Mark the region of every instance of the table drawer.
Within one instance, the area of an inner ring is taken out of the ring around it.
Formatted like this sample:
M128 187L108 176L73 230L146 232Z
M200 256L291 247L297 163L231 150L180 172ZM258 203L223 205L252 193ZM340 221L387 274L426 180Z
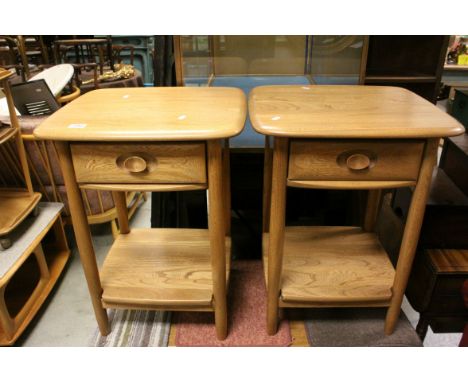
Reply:
M95 143L71 144L71 150L76 175L77 183L206 183L205 143L194 143L182 142L180 143L132 143L128 144L110 143Z
M424 140L389 140L385 141L369 140L291 140L289 162L288 179L295 180L416 180L418 175L424 147Z

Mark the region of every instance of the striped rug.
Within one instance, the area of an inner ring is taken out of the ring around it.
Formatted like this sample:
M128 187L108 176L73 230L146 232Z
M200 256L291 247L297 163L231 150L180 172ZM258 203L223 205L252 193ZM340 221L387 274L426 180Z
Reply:
M97 328L90 341L90 346L97 347L162 347L167 346L169 337L170 327L170 312L161 311L125 310L109 310L108 314L111 327L111 333L107 336L102 336Z

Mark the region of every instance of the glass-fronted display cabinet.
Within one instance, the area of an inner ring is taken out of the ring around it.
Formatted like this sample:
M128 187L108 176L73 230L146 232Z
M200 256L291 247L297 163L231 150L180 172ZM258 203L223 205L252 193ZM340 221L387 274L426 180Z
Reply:
M177 81L179 86L224 86L241 88L247 94L255 87L265 85L289 85L294 84L306 86L313 84L359 84L367 53L367 36L308 36L292 35L244 36L221 35L213 36L197 36L178 36L174 37ZM254 147L263 146L263 138L252 130L248 119L243 133L232 140L232 147Z
M175 40L179 85L192 86L216 86L215 82L221 77L268 77L270 82L274 82L276 77L288 77L290 81L295 81L294 77L301 77L308 83L325 83L358 84L359 80L361 65L366 46L366 38L362 36L292 36L284 35L262 36L208 36L177 36Z

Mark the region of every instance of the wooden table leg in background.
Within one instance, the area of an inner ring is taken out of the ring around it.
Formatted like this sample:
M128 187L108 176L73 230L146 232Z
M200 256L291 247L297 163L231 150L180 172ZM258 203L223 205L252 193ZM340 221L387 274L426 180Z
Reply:
M280 284L284 241L286 190L287 165L288 161L288 139L275 137L274 142L272 170L272 181L271 202L268 253L268 274L267 297L267 331L270 336L276 334L278 327L278 306L280 291Z
M439 139L429 139L426 144L421 167L417 183L413 193L400 249L392 291L392 299L387 313L385 325L385 334L389 335L393 333L394 329L399 317L401 306L411 269L418 241L432 178L433 169L436 163L438 143Z
M109 334L109 326L107 314L101 303L102 288L91 236L80 190L75 178L75 174L69 146L67 142L57 142L56 145L59 156L61 169L63 175L68 197L71 216L76 240L79 252L94 310L100 331L103 336Z
M130 231L129 225L128 212L126 198L126 193L123 191L113 191L112 194L114 202L115 207L117 212L117 216L119 225L119 230L120 234L128 234Z
M210 240L213 286L215 317L216 330L218 339L221 340L225 339L227 335L227 312L226 289L226 264L225 247L226 217L223 194L223 171L222 148L220 140L208 141L208 185L209 207L209 216L208 220Z
M372 189L368 191L368 195L365 215L363 227L364 231L369 232L375 231L374 230L377 219L380 207L380 202L382 193L382 189Z

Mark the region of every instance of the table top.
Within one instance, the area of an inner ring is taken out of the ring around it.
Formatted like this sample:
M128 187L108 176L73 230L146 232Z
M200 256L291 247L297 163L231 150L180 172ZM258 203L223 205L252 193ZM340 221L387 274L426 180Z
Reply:
M210 86L215 87L235 87L241 89L247 97L254 87L269 85L310 85L309 79L305 76L273 76L214 76ZM230 147L236 149L263 150L265 143L265 139L264 135L260 134L253 129L249 119L247 118L242 133L230 140Z
M74 73L74 67L70 64L59 64L44 70L36 75L29 79L28 82L37 80L44 79L51 91L54 96L56 96L60 93L70 80Z
M41 139L72 141L140 141L144 140L171 141L177 140L182 141L216 139L232 137L242 132L246 116L246 97L240 89L231 88L147 87L149 88L127 88L101 89L89 92L54 113L35 130L34 135Z
M452 117L421 97L403 88L386 86L340 85L312 85L310 86L269 86L259 87L250 92L249 103L250 120L255 130L262 134L287 137L322 138L434 138L458 135L464 133L464 127Z

